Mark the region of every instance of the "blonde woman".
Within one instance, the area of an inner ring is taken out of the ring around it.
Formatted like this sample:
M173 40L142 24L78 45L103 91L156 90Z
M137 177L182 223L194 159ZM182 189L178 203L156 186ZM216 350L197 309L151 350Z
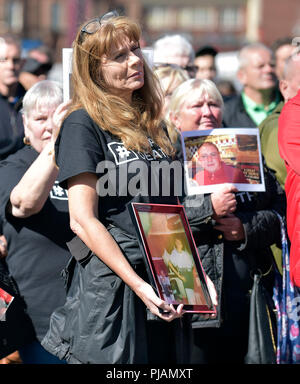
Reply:
M251 192L244 193L238 191L234 184L227 183L215 172L221 184L219 189L210 194L196 195L199 202L186 210L191 227L198 226L198 232L192 231L201 258L203 267L215 285L218 295L218 309L216 318L203 321L201 318L195 319L193 326L194 341L192 357L192 363L243 363L247 352L249 331L248 323L250 306L249 301L249 291L253 285L252 274L254 269L260 269L265 274L263 279L266 287L272 292L272 273L267 274L272 263L271 245L280 241L280 223L274 210L285 216L285 200L284 193L276 182L275 176L264 165L264 172L266 191L257 193ZM180 85L174 92L170 102L167 119L168 129L178 134L183 131L216 129L222 126L223 102L222 97L215 84L209 80L191 79ZM211 171L218 165L217 150L207 143L200 148L200 162L206 162L206 168ZM198 175L200 180L204 178L204 174ZM178 158L182 155L177 150ZM192 202L195 197L189 196Z
M165 116L167 112L171 97L174 91L180 84L189 79L189 77L184 69L175 64L162 63L155 66L154 72L160 81L164 98L163 110L162 111L162 116Z

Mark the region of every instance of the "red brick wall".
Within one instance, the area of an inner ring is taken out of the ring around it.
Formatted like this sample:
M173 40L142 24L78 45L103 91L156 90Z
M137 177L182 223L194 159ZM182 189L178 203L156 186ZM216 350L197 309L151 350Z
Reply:
M263 0L263 8L260 31L261 41L269 45L278 38L283 37L289 36L294 37L293 30L297 23L300 23L300 0Z

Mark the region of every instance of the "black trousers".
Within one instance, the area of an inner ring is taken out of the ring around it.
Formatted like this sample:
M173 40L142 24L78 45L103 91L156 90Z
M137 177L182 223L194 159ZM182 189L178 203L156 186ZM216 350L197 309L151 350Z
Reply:
M243 364L248 347L249 313L249 306L238 306L230 311L220 328L209 328L193 329L193 341L191 362L194 364Z

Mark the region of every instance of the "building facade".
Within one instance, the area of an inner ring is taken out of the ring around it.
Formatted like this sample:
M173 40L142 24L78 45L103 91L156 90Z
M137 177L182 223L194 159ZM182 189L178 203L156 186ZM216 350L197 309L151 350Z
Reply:
M62 47L70 47L78 27L83 22L91 17L105 13L109 9L116 8L123 10L126 14L140 22L143 30L145 45L151 45L153 41L164 34L179 32L188 35L195 49L204 44L211 44L221 51L227 51L239 49L245 42L260 41L270 45L277 38L287 36L300 36L300 0L294 0L153 0L10 0L0 0L0 33L12 32L20 36L26 42L42 41L55 49L59 60Z

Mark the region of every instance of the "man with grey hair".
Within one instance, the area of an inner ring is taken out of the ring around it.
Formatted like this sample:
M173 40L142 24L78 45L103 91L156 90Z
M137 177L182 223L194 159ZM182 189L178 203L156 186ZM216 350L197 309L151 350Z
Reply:
M24 131L21 114L16 109L16 104L20 97L24 96L24 92L19 94L20 90L18 80L19 73L22 67L21 52L21 48L18 39L11 35L0 36L0 113L1 117L0 122L0 161L15 152L24 145L23 143Z
M272 52L268 47L260 43L254 43L248 45L241 49L239 56L240 65L237 73L237 77L243 87L241 94L229 100L225 105L225 111L223 119L224 126L229 127L257 127L267 116L273 112L280 100L280 95L276 86L276 77Z
M155 41L153 45L153 57L154 65L157 67L161 65L173 64L177 65L186 70L188 74L191 78L195 77L197 67L194 64L195 53L193 47L189 41L183 35L177 34L172 35L167 35Z

